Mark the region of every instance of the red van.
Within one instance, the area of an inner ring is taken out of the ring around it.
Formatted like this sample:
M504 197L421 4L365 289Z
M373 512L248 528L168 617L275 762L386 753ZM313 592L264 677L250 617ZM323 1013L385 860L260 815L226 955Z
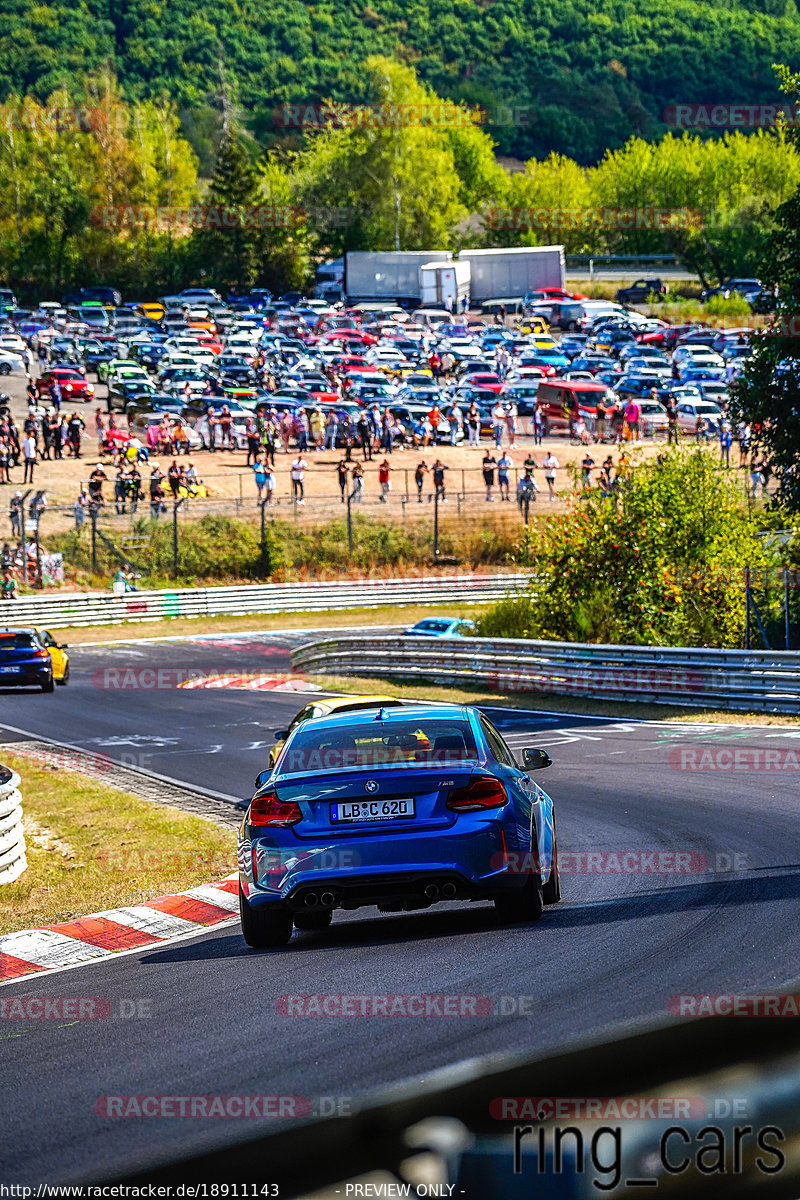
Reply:
M597 404L600 399L611 397L611 391L605 384L586 381L572 381L555 378L541 381L538 388L537 400L542 410L544 437L556 434L571 434L573 422L581 416L584 420L588 432L593 436L595 431Z

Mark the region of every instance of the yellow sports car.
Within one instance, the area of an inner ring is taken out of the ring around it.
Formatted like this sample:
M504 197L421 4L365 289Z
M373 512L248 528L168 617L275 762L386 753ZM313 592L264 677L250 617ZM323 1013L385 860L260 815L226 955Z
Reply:
M58 644L49 630L37 630L38 637L48 651L52 662L53 680L57 685L64 686L68 683L70 673L69 658L66 644Z
M288 736L299 724L309 720L338 713L355 711L366 708L377 707L398 707L402 702L395 698L377 695L373 696L347 696L311 702L298 712L287 729L275 732L276 742L269 752L268 760L269 768L273 767Z

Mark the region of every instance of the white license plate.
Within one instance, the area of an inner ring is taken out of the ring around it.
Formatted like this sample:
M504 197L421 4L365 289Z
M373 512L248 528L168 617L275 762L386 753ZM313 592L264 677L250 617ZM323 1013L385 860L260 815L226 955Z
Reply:
M21 673L21 668L13 666L4 666L0 668L0 673L7 674L16 674Z
M415 803L413 798L369 800L346 802L330 805L331 823L356 822L374 822L415 817Z

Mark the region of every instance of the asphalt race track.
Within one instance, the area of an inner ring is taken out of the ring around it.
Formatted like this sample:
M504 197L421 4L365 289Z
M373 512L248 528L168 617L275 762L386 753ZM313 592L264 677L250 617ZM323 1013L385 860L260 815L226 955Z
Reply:
M667 1018L672 995L800 991L800 873L797 831L800 727L694 727L569 717L495 709L490 714L514 746L542 745L555 762L542 781L557 803L565 901L534 927L498 927L488 905L446 905L408 915L337 914L328 932L296 934L286 951L259 954L246 948L236 923L176 943L1 987L0 1000L31 994L149 1001L150 1017L91 1021L0 1020L0 1179L3 1183L90 1182L251 1133L266 1120L110 1119L94 1111L99 1098L110 1095L275 1095L308 1097L314 1112L343 1111L369 1091L397 1081L423 1082L433 1069L496 1052L545 1053L591 1037ZM0 740L47 736L236 800L248 796L273 734L306 700L291 693L175 687L192 672L286 672L291 637L246 634L225 639L143 642L73 650L71 684L52 695L0 693ZM289 1017L278 997L316 993L491 996L491 1015L458 1017ZM116 686L129 667L151 681L154 667L163 686ZM673 854L689 869L675 874Z

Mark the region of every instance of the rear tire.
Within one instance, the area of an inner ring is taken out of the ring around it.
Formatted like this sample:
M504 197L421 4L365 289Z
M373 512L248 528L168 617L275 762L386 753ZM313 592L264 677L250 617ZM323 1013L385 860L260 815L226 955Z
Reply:
M240 884L239 893L239 903L242 934L246 943L255 949L280 948L289 942L292 932L292 920L289 911L275 906L267 906L262 909L253 909L244 896Z
M42 692L46 693L50 693L54 692L54 687L55 687L52 675L50 678L41 684L41 688Z
M60 679L54 681L59 686L66 686L68 682L70 674L70 668L68 664L65 669L63 677Z
M495 909L499 918L506 922L524 924L537 922L542 918L544 905L541 875L536 871L528 877L522 889L506 890L495 895L494 900Z
M543 904L548 905L559 903L562 898L560 875L558 864L558 854L555 818L553 824L553 844L551 870L550 879L542 886Z
M293 921L295 928L299 931L317 931L327 929L331 924L332 920L333 910L327 908L327 910L299 913L294 916Z

